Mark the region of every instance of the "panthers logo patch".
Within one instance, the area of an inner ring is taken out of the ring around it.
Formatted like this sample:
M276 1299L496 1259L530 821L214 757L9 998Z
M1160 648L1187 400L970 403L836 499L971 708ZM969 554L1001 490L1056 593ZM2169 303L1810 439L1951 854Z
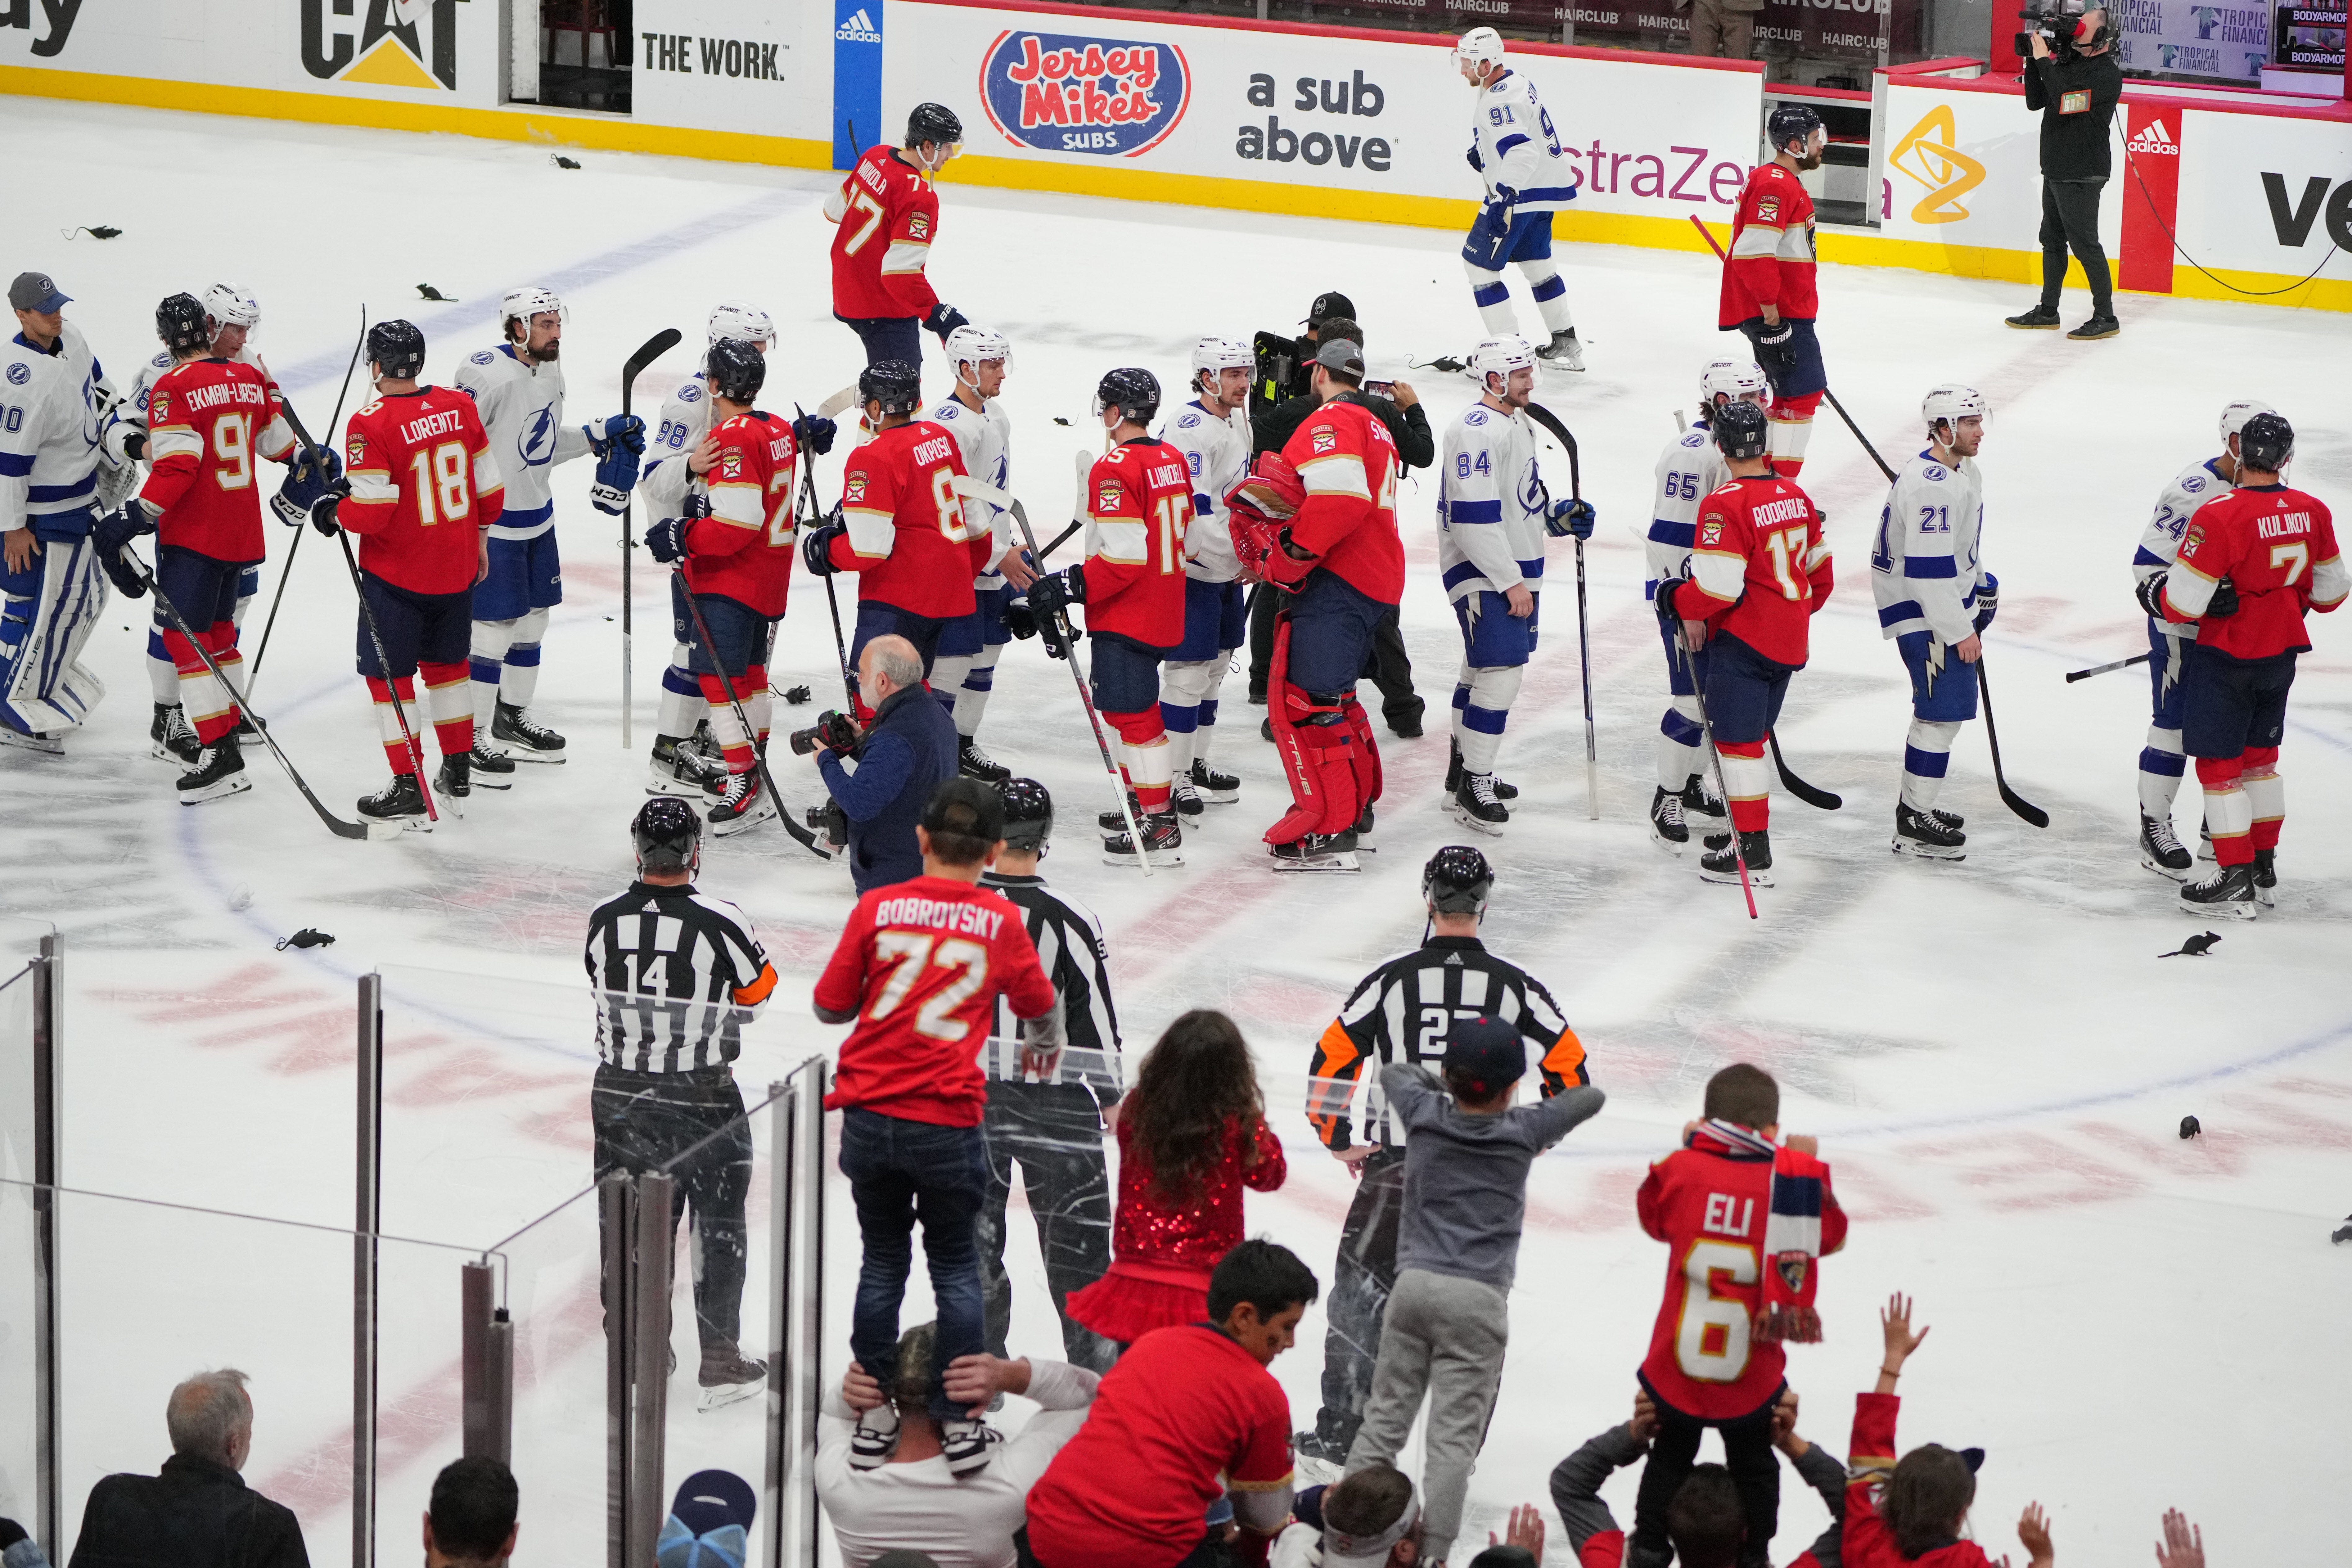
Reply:
M1117 479L1107 479L1098 487L1097 509L1098 514L1116 513L1123 498L1123 487Z
M366 461L366 444L363 437L352 436L348 439L346 454L347 469L357 469Z
M1776 195L1767 195L1759 201L1757 216L1759 222L1769 224L1778 222L1780 215L1780 198Z
M1714 547L1721 542L1724 524L1719 518L1711 517L1703 524L1698 542L1702 547Z
M863 474L854 474L847 477L845 488L844 500L847 504L864 501L867 487L867 477Z
M169 393L159 389L153 393L151 403L150 418L152 425L162 425L169 422Z
M2201 524L2192 521L2183 538L2179 552L2180 556L2184 558L2193 555L2204 541L2205 534Z
M928 215L919 212L910 216L908 222L908 233L911 239L917 241L928 241L929 221Z
M722 477L729 479L739 479L742 473L742 463L740 451L734 449L730 449L722 454Z
M1313 434L1312 449L1315 454L1319 456L1336 451L1337 443L1336 431L1328 426L1317 428Z

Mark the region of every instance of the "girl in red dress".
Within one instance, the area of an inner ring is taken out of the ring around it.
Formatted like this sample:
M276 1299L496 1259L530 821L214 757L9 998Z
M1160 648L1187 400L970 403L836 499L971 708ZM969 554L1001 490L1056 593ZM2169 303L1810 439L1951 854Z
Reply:
M1105 1277L1066 1299L1070 1318L1124 1348L1152 1329L1205 1321L1209 1277L1219 1259L1244 1238L1243 1186L1266 1193L1280 1188L1287 1173L1283 1150L1266 1122L1249 1051L1238 1027L1223 1013L1195 1009L1174 1020L1142 1061L1135 1085L1113 1110L1121 1163L1112 1263Z

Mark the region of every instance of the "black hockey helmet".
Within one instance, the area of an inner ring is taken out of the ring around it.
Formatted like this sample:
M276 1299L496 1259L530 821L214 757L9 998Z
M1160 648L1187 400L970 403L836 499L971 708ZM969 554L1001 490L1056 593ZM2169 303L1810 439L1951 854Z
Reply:
M999 786L1004 805L1003 840L1008 849L1023 852L1041 852L1053 829L1053 805L1049 791L1042 783L1029 777L1010 778Z
M919 402L919 374L916 368L902 361L887 360L872 363L859 374L858 394L861 404L879 402L884 416L913 413Z
M1727 458L1757 458L1766 456L1768 420L1764 409L1753 404L1741 401L1719 405L1714 411L1709 426L1714 443Z
M1449 845L1439 849L1425 865L1422 883L1423 896L1433 912L1446 914L1484 914L1496 879L1493 868L1480 850L1466 845Z
M2238 432L2240 461L2244 467L2276 473L2294 457L2294 447L2293 427L2284 416L2268 411L2253 415Z
M631 825L639 872L670 872L692 868L698 856L702 824L700 816L687 801L674 796L661 795L646 800Z
M212 335L202 302L191 294L182 292L164 298L156 308L155 321L158 336L168 351L175 354L209 348Z
M709 345L706 361L709 388L714 395L737 404L751 405L764 384L766 357L754 344L732 339L722 339Z
M905 145L914 147L927 142L943 145L958 143L963 139L960 120L952 110L936 102L923 102L915 107L909 116Z
M420 330L408 321L397 319L376 322L367 331L364 353L369 363L378 366L383 376L394 379L414 378L423 371L425 355L425 340Z
M1818 111L1808 104L1782 101L1774 108L1768 120L1768 140L1771 152L1776 155L1786 150L1792 142L1798 143L1801 153L1804 151L1813 132L1823 128L1823 121Z
M1116 405L1125 419L1147 426L1158 412L1161 396L1159 382L1150 371L1137 367L1122 367L1107 372L1098 384L1093 404L1093 412L1097 416Z

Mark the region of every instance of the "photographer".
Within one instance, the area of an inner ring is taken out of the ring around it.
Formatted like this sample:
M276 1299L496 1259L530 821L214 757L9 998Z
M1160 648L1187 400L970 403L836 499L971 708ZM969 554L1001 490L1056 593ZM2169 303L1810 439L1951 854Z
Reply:
M2006 320L2016 329L2055 329L2060 323L2058 306L2070 250L2085 273L2092 294L2092 316L2067 336L2084 341L2115 336L2120 329L2112 306L2112 274L2097 232L2101 195L2111 171L2110 125L2123 89L2121 71L2114 60L2106 11L2092 8L2073 21L2062 14L2032 21L2033 31L2021 37L2032 55L2022 79L2026 107L2043 114L2040 135L2040 164L2042 174L2042 295L2035 309Z
M814 727L791 737L795 752L812 752L839 816L835 838L846 840L854 886L859 893L922 875L922 857L915 831L925 805L939 784L958 774L958 738L952 721L924 687L921 660L913 645L901 636L887 635L871 638L858 657L859 692L875 714L863 734L839 715L828 715Z

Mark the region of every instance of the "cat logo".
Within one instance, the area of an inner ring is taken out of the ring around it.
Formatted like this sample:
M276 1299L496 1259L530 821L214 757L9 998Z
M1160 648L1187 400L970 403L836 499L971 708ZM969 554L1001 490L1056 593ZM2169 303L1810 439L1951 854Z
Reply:
M436 92L456 90L457 80L457 6L471 0L364 0L365 16L356 37L347 30L355 0L300 0L300 45L303 68L315 79Z

